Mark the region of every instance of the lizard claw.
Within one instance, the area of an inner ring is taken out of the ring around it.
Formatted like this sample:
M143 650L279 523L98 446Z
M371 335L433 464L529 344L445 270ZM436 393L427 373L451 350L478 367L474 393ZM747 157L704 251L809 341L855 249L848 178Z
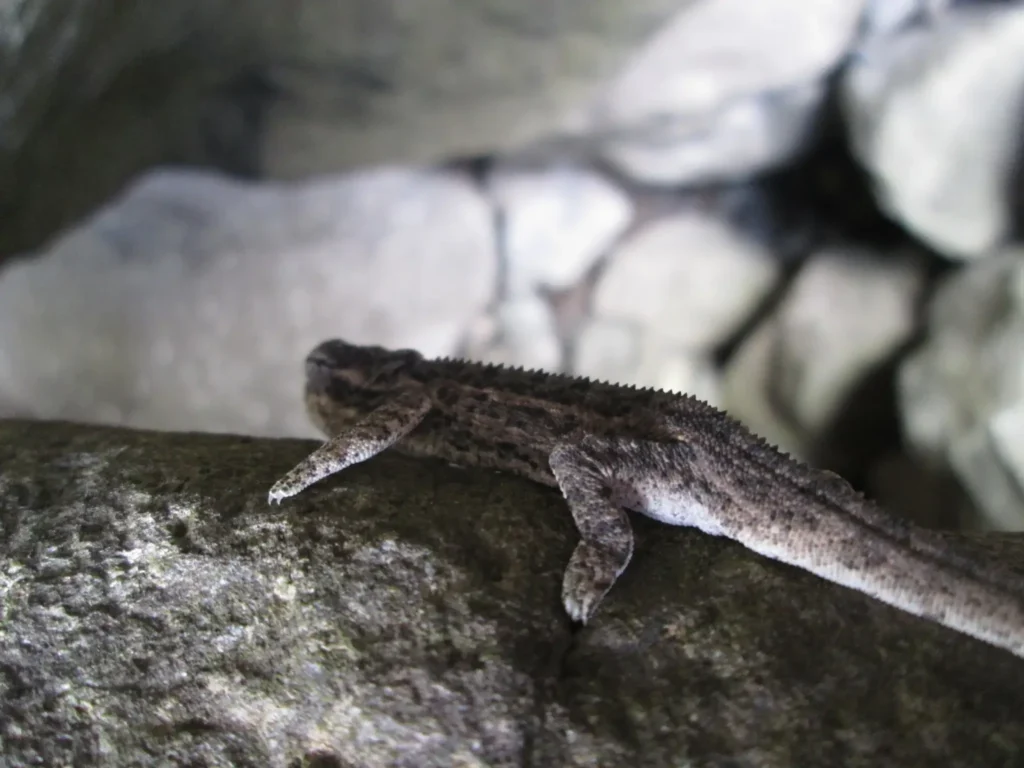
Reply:
M280 504L283 499L289 497L295 493L291 491L279 481L269 490L267 499L269 505Z
M566 612L572 621L586 625L595 612L602 599L610 587L589 582L584 582L570 576L565 579L563 586L562 601Z
M592 611L586 604L579 602L572 596L564 596L563 599L564 608L570 619L574 622L586 625L588 619Z

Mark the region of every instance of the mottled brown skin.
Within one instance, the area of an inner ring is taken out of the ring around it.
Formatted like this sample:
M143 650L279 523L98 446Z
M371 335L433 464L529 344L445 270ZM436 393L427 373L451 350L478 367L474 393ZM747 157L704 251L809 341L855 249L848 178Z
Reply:
M273 502L294 495L316 481L391 447L411 455L440 458L460 465L509 471L562 490L582 538L564 574L563 601L571 618L585 623L631 559L633 538L625 508L671 524L691 526L736 540L754 551L863 592L892 605L1024 656L1024 582L960 555L941 537L889 516L837 476L791 459L720 411L692 397L565 376L448 359L432 361L411 350L392 351L333 340L318 345L306 359L306 404L312 419L331 439L274 485L268 497Z

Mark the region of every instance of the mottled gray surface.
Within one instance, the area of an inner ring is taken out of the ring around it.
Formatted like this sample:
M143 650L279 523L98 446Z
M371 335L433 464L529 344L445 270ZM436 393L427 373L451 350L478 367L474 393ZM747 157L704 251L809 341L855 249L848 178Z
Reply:
M746 336L728 363L723 376L723 400L727 409L751 428L795 455L844 471L858 466L864 454L870 451L892 417L883 407L887 399L878 394L877 381L920 326L919 313L925 277L925 261L918 252L879 252L848 246L827 247L811 254L770 312L766 314L753 332ZM844 425L852 413L860 414L860 424ZM874 408L862 407L868 401Z
M1012 191L1022 182L1020 129L1024 103L1024 9L1020 3L972 3L937 15L931 24L890 36L878 36L862 49L843 76L842 99L853 151L872 176L878 204L917 237L948 257L967 259L981 257L1014 237L1019 215L1019 202Z
M0 4L0 209L9 225L0 230L0 255L35 247L55 229L88 212L141 170L163 162L210 164L237 173L293 178L376 164L429 162L512 146L578 122L589 100L634 51L685 3L680 0L501 0L479 3L444 0L326 0L298 3L282 0L185 0L157 8L114 0L37 0Z
M729 221L721 210L687 209L682 206L672 214L658 219L632 233L610 256L607 268L601 273L596 284L592 307L594 315L602 319L631 323L635 326L654 329L667 342L698 352L705 352L726 341L750 316L776 285L781 270L768 245Z
M1024 400L1021 386L1024 363L1024 250L1016 248L994 253L947 277L933 296L928 309L925 340L900 364L898 390L903 430L915 454L931 465L954 473L978 505L974 518L963 522L970 527L1024 531Z
M627 175L646 183L689 185L742 178L791 161L813 141L827 91L825 79L856 38L865 3L861 0L818 0L812 4L797 0L696 0L670 22L629 63L605 91L594 112L596 131L608 130L611 134L602 144L603 154Z
M588 631L571 636L557 601L561 570L576 538L559 494L505 476L386 456L355 468L278 508L265 506L268 484L309 451L311 444L183 434L147 433L43 423L0 422L0 732L7 764L279 766L615 765L643 757L643 765L830 766L1009 766L1024 738L1024 663L1005 653L697 533L635 521L639 540L635 561ZM1024 540L996 536L985 550L1008 561L1024 561Z
M453 354L467 326L490 303L497 284L498 264L490 207L467 176L454 171L385 168L297 182L244 182L209 172L164 169L147 174L106 207L32 259L0 265L0 416L58 418L148 428L298 437L313 436L301 405L303 353L321 339L340 333L368 341L427 349L433 354Z

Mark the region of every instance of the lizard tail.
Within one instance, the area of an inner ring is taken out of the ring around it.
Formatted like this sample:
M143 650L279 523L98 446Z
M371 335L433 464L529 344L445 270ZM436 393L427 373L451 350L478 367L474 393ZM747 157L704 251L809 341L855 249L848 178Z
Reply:
M955 542L931 531L903 524L877 525L876 514L852 515L823 500L787 514L776 515L749 535L734 531L734 539L760 554L804 569L825 579L859 591L902 610L927 619L999 647L1024 659L1024 579L985 565L958 551Z

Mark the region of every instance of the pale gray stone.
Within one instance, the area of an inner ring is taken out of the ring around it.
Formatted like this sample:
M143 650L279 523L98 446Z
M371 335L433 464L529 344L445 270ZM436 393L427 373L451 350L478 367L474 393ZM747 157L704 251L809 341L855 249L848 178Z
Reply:
M501 217L501 252L505 260L506 290L515 295L543 288L553 290L566 290L578 282L626 229L632 218L632 203L626 194L598 173L583 167L562 164L541 168L517 167L513 165L500 166L488 179L488 187Z
M836 421L857 386L907 342L916 329L915 315L925 276L921 260L908 255L881 256L856 249L836 248L815 254L800 271L772 315L764 319L758 329L745 339L725 369L724 401L731 412L760 433L797 455L810 459L827 429Z
M471 183L457 174L384 169L296 184L247 184L200 172L161 171L143 178L97 215L31 258L10 262L0 273L0 407L5 413L161 428L285 435L312 435L301 401L304 356L318 341L335 336L393 346L416 346L427 354L452 354L468 322L492 300L497 278L497 260L489 207Z
M170 3L124 3L120 0L3 0L0 9L0 157L0 256L34 249L55 231L94 211L130 179L156 164L177 163L213 166L239 175L296 178L384 164L418 164L488 153L585 127L585 111L605 82L679 7L678 0L498 0L480 4L439 0L321 0L297 3L290 0L176 0Z
M394 766L402 768L465 766L757 766L761 768L876 768L880 766L964 768L1013 765L1024 737L1024 664L1010 654L711 536L637 519L638 545L628 575L618 582L587 629L573 631L559 601L561 573L578 537L560 493L496 472L462 470L437 462L382 455L275 507L266 506L266 487L317 443L142 432L71 425L0 421L0 590L3 612L0 628L0 732L5 766L134 766ZM975 544L971 554L1012 567L1024 561L1021 537L996 536Z
M778 351L781 341L777 318L766 318L743 339L726 364L722 373L721 386L723 405L728 412L758 434L763 436L786 453L804 460L813 460L811 441L777 408L769 396L773 375L777 375L775 365L780 356Z
M295 32L282 36L278 27L268 26L260 40L274 85L287 97L272 100L264 118L262 161L267 172L282 178L371 163L428 162L451 156L473 156L517 147L543 137L579 128L586 108L604 83L679 8L679 0L501 0L485 3L453 3L448 0L336 0L303 4L296 15L291 2L269 2L264 22L289 25Z
M852 389L870 370L884 361L909 340L916 329L916 311L925 279L922 260L913 257L881 256L858 249L843 248L823 251L813 256L795 278L779 308L779 327L784 346L777 350L786 369L773 389L775 397L783 399L786 408L802 429L811 434L817 433L834 419Z
M557 334L552 310L548 302L538 295L524 293L501 302L494 313L494 319L489 337L477 342L468 350L467 357L485 362L556 372L562 371L564 367L562 344Z
M639 364L633 374L625 379L625 383L691 395L717 407L722 405L718 373L708 356L676 346L655 333L649 333L644 336Z
M595 289L593 309L596 318L614 321L625 321L656 332L670 344L700 352L711 348L727 339L753 311L775 284L779 274L779 266L766 247L745 235L724 219L711 212L694 209L681 211L649 223L636 232L612 253Z
M935 20L939 14L944 12L957 0L868 0L865 10L864 24L869 38L879 34L891 34L918 23L929 23Z
M841 92L856 156L874 177L879 204L913 233L949 257L975 258L998 246L1010 235L1015 215L1011 190L1019 172L1020 130L1024 100L1024 6L1016 3L963 8L937 15L932 25L916 27L901 35L880 36L867 43L844 73Z
M982 259L950 277L934 295L929 311L926 342L902 364L899 380L901 414L907 439L920 457L941 468L951 468L968 491L980 511L977 527L1024 531L1024 420L1021 415L1024 377L1024 252L1013 250Z
M598 380L693 395L713 405L719 405L721 400L717 374L711 361L705 356L677 346L662 338L655 332L644 332L620 322L596 319L586 324L576 339L573 367L573 373Z
M743 178L788 161L808 145L826 89L824 80L854 40L864 4L863 0L758 0L700 0L684 4L679 13L612 83L594 109L594 133L607 135L601 143L604 155L626 174L643 182L658 184L686 184Z
M631 375L638 367L640 362L643 331L627 322L597 318L592 318L582 327L574 340L572 370L574 374L601 381L620 382Z

